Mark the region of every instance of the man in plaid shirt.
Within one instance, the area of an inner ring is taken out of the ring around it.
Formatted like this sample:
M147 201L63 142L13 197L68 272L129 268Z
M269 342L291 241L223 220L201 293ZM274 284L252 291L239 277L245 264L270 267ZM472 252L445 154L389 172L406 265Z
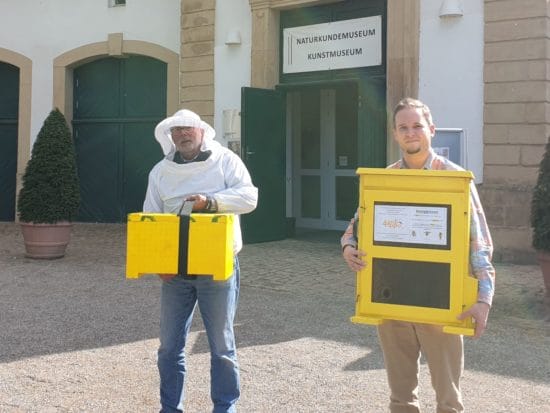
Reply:
M463 336L443 333L441 326L399 321L389 320L378 326L378 334L383 353L391 393L389 406L392 413L420 412L418 400L418 374L420 354L424 354L429 367L437 401L437 412L464 412L459 383L464 364ZM393 134L402 151L402 159L387 167L397 169L464 170L459 166L436 154L430 145L436 129L429 108L419 100L405 98L398 103L393 114ZM491 262L493 246L491 237L475 185L470 183L471 216L470 221L470 271L478 280L478 293L477 302L459 316L460 320L471 316L475 323L475 338L479 338L484 332L494 293L495 271ZM366 264L363 259L366 253L357 249L357 240L353 228L358 216L356 212L341 239L343 256L349 267L356 272L361 270Z

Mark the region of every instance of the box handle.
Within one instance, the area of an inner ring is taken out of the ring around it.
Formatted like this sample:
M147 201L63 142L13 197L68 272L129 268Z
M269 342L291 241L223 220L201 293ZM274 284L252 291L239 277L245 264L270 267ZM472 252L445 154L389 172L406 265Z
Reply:
M143 222L144 221L150 221L154 222L156 221L154 216L148 215L142 215L140 220Z
M195 201L192 201L184 200L180 209L178 213L179 216L190 216L194 205Z

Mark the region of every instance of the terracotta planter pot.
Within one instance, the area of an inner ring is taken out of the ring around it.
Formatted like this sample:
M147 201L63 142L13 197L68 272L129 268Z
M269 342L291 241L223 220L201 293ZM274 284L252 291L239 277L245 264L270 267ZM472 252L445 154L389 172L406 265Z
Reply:
M547 296L550 296L550 252L538 251L537 254L537 259L542 273Z
M55 224L50 224L20 223L24 240L26 251L26 256L30 258L45 259L49 259L60 258L64 256L66 248L70 240L71 223L67 221L63 221Z

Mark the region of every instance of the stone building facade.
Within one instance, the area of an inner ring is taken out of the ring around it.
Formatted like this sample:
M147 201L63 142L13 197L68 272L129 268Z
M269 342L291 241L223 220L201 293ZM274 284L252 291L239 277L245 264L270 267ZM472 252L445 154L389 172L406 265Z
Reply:
M550 131L550 51L549 28L550 4L545 0L484 0L484 130L484 179L479 188L496 245L495 260L511 262L531 262L534 256L530 244L529 204L543 150ZM212 48L214 38L215 0L182 0L181 94L182 102L195 109L207 118L213 116L213 76L214 64ZM409 33L418 33L420 0L388 0L387 89L387 103L390 108L401 96L418 94L418 38ZM279 12L288 8L307 7L328 2L313 0L249 0L252 16L252 86L272 88L278 83L279 35ZM397 150L388 138L388 158L397 157Z
M484 182L480 190L496 244L496 259L503 261L528 262L533 260L533 252L530 247L531 235L529 217L529 204L543 150L550 134L550 76L549 3L544 0L485 0L485 55L484 78L485 83L484 132Z
M483 72L483 127L480 147L483 151L482 178L479 189L494 237L496 260L512 262L532 262L535 256L530 244L529 203L543 149L550 133L550 7L547 0L476 0L475 5L483 4L483 62L470 70ZM97 59L133 56L147 56L166 65L166 114L185 106L194 110L210 123L220 125L219 101L226 91L219 88L216 48L220 41L219 22L226 22L219 13L229 0L176 0L175 4L158 6L163 8L162 18L154 22L154 34L143 29L142 33L129 22L121 23L124 10L96 11L101 14L102 27L94 26L98 33L83 33L79 39L71 39L51 45L53 61L35 52L33 36L4 36L0 46L0 63L11 65L19 71L19 105L17 139L17 184L18 188L38 128L37 121L50 107L50 102L61 109L71 122L73 107L72 94L74 69ZM387 0L385 14L386 33L385 46L385 103L389 109L403 96L422 96L421 26L424 21L422 12L428 3L423 0ZM250 25L249 77L246 71L247 83L239 79L235 87L244 86L272 89L280 84L280 53L281 15L287 11L326 5L346 4L344 0L231 0L240 7L246 6L246 22L235 23ZM138 3L128 4L128 12L135 13L134 7L143 9L133 17L152 23L149 2ZM387 126L386 156L388 163L400 155ZM13 3L12 8L17 8L13 18L14 27L4 29L15 33L22 25L16 23L17 19L30 19L22 13L21 5ZM69 18L59 13L55 16L61 20L59 36ZM474 2L463 0L464 14L468 13ZM172 20L166 30L158 30L166 20ZM237 96L231 105L237 110L239 101ZM168 14L179 5L176 16ZM180 14L179 34L175 27ZM148 26L139 22L141 29Z

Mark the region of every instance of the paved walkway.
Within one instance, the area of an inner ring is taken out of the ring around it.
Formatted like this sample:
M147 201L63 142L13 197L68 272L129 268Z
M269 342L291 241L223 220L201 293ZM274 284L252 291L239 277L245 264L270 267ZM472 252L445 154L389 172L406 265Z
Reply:
M124 280L125 230L124 225L76 224L66 258L50 261L31 260L24 257L21 237L15 224L0 224L0 412L158 412L158 380L156 368L156 351L158 344L159 280L152 276L134 280ZM296 239L245 246L241 256L242 277L241 298L236 326L242 377L242 396L238 406L240 412L385 412L387 392L382 358L373 327L350 324L349 317L354 311L354 275L349 272L340 256L337 233L307 233ZM550 325L544 318L539 267L498 265L499 287L487 334L479 341L466 340L466 368L462 387L468 412L550 412ZM187 385L187 412L210 412L208 347L200 317L196 317L188 347L189 375ZM429 377L424 363L421 370L420 395L425 412L435 412Z

